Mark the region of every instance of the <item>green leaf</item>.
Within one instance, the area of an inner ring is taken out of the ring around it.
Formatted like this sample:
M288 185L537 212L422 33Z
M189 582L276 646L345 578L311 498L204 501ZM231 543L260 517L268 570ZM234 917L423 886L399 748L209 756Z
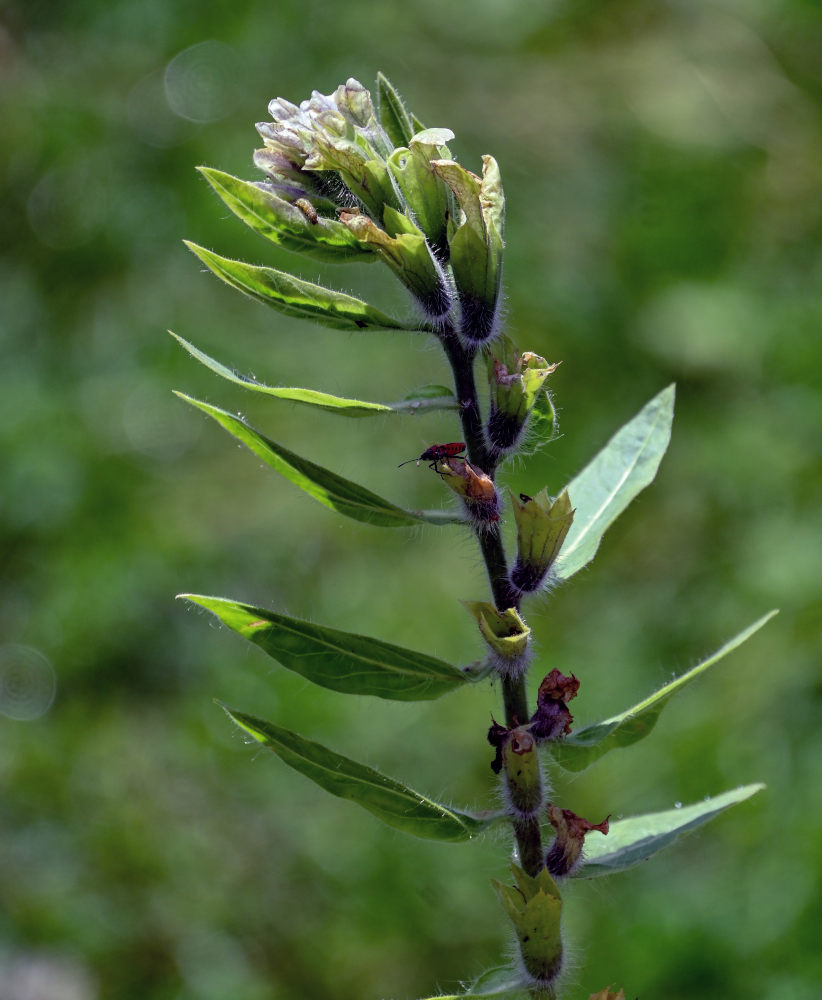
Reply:
M396 408L381 404L338 397L312 389L273 387L260 382L253 377L243 375L210 357L180 336L169 331L174 338L197 360L224 379L257 392L323 409L347 417L362 417L397 412Z
M344 515L376 526L397 527L409 526L421 522L440 524L464 522L460 515L447 511L408 511L398 507L364 488L330 471L303 458L260 434L237 416L176 391L177 396L210 416L266 463L322 504Z
M373 306L353 296L305 281L273 268L261 267L222 257L191 242L184 241L186 246L214 273L229 285L293 318L309 319L333 328L352 331L366 328L399 329L417 329L388 316Z
M717 651L693 668L665 685L646 699L622 713L595 724L584 727L563 740L547 744L549 751L560 766L569 771L581 771L611 750L632 745L651 733L665 705L675 694L752 636L777 614L777 610L772 610L726 643Z
M453 390L447 387L438 385L427 385L418 388L404 397L402 401L390 405L392 409L399 412L408 412L415 413L430 410L459 410L457 398L453 394Z
M705 824L727 808L746 800L765 787L763 784L751 784L684 807L628 818L611 823L607 837L598 837L585 845L585 861L573 877L588 878L611 874L631 867L647 859L676 840L679 836Z
M304 254L314 259L336 263L352 260L366 262L376 260L375 255L359 243L347 227L337 220L318 216L312 222L300 208L252 182L246 181L219 170L202 166L197 168L229 209L251 228L273 243L287 250Z
M567 489L576 512L573 525L554 566L555 579L566 580L591 561L607 528L628 505L654 478L670 439L674 403L675 387L670 385L647 404L633 419L623 426L585 469L568 484Z
M475 814L453 809L433 801L393 779L288 730L252 716L222 706L233 721L254 739L274 752L287 764L335 796L353 801L392 827L419 837L454 842L469 840L506 818L503 812Z
M463 998L473 998L477 1000L484 998L497 998L503 1000L535 1000L534 994L528 992L529 984L520 972L507 966L488 970L482 974L463 992L456 994L442 995L426 998L426 1000L463 1000Z
M227 626L262 649L285 667L324 687L349 694L370 695L392 700L411 701L434 699L470 681L473 676L439 659L377 639L337 630L227 599L193 594L180 594L181 598L191 601L210 611Z
M407 147L415 131L411 118L399 94L388 79L382 72L378 72L377 77L378 112L380 122L395 147Z

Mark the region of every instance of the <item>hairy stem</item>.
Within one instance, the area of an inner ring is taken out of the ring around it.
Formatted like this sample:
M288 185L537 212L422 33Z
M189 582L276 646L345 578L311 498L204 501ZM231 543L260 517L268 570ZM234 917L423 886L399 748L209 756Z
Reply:
M440 330L439 336L452 370L461 423L469 461L480 468L493 479L497 464L487 449L474 373L475 351L464 348L451 325ZM495 606L500 610L519 606L519 599L510 585L508 567L499 522L476 529L476 534L487 572ZM529 875L536 875L542 864L542 849L539 825L536 821L514 822L514 830L521 865ZM530 718L524 675L516 678L502 678L502 690L506 725L510 728L524 724Z

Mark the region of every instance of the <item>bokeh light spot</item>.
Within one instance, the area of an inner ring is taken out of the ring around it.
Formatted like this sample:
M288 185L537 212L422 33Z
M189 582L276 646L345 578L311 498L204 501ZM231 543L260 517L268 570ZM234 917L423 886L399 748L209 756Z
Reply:
M241 77L239 61L236 52L226 44L212 40L197 44L178 53L167 65L165 73L165 89L168 105L175 114L190 121L201 123L217 121L227 116L235 107L239 98L238 82Z
M44 715L50 708L56 692L56 673L50 661L37 649L17 644L0 645L0 713L11 719L19 721L31 721Z

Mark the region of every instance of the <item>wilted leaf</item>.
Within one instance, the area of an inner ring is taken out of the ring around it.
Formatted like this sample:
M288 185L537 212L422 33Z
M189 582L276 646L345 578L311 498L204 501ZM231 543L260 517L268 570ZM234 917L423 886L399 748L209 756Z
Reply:
M751 784L687 806L610 822L609 836L586 843L585 860L573 877L588 878L611 874L631 867L647 859L676 840L680 836L706 823L731 806L742 802L764 788L764 784Z
M576 512L574 522L554 566L554 577L559 580L567 579L590 562L596 552L605 531L641 490L652 482L670 440L675 391L672 384L656 396L630 421L621 428L585 469L568 484L567 489Z
M351 295L308 282L276 269L256 266L222 257L191 242L184 241L186 246L194 252L209 269L229 285L291 317L312 320L333 328L353 331L366 328L383 329L417 329L387 315L368 303Z
M582 771L610 750L630 746L650 734L669 699L725 656L737 648L766 624L778 612L774 609L748 627L699 664L667 684L643 701L622 713L598 723L584 727L563 740L549 744L548 749L557 762L566 770Z
M325 506L354 519L378 526L396 527L409 526L422 521L436 524L459 523L464 519L447 511L406 511L362 487L303 458L260 434L237 416L177 391L179 397L209 415L266 463Z
M397 781L295 733L255 717L234 711L222 706L233 721L254 739L274 752L287 764L307 777L335 796L355 802L392 827L422 838L454 842L469 840L505 818L504 813L473 814L450 808L435 802Z
M189 600L211 611L227 626L262 649L285 667L324 687L351 694L365 694L395 700L408 701L433 699L470 681L472 677L442 660L376 639L325 627L249 605L221 598L192 594L180 594L181 598Z

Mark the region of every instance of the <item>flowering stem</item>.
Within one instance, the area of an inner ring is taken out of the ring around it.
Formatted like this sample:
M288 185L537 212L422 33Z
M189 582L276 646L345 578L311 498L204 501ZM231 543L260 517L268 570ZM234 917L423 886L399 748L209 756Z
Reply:
M452 369L455 390L469 461L481 468L489 477L494 478L496 463L489 452L486 443L474 373L476 350L464 348L453 328L449 324L440 331L439 336ZM487 572L495 606L500 610L519 607L519 599L510 584L507 560L498 521L475 529ZM536 875L542 864L542 848L539 824L533 820L513 822L521 866L530 875ZM502 691L506 725L510 728L524 724L530 717L524 676L502 678Z

